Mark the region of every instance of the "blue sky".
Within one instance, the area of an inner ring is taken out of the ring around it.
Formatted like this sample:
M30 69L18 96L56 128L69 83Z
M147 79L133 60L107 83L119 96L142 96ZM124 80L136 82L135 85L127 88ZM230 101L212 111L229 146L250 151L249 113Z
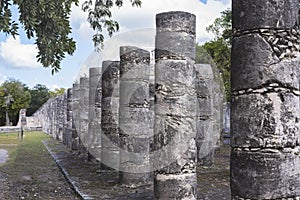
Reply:
M72 56L66 56L61 65L62 70L58 73L52 76L50 68L43 68L36 60L35 56L37 51L33 40L28 40L25 36L24 32L20 28L20 35L15 39L0 32L0 84L8 78L14 78L19 80L31 87L37 84L43 84L52 89L59 87L69 88L75 80L83 66L90 67L87 63L91 63L91 58L98 56L94 51L92 39L93 32L86 21L86 14L81 11L80 7L73 6L71 18L72 33L71 35L75 40L77 44L77 49ZM162 12L180 10L190 12L197 16L197 42L202 43L209 40L212 36L205 32L205 28L214 21L216 17L220 16L220 12L232 6L229 0L152 0L142 0L142 8L132 8L128 0L124 0L124 5L121 9L113 8L113 16L115 20L119 21L120 25L120 31L116 33L114 38L118 38L121 35L127 37L130 32L147 28L154 29L155 21L155 14ZM112 42L107 36L107 43ZM81 4L84 1L80 0ZM97 60L92 62L98 62Z

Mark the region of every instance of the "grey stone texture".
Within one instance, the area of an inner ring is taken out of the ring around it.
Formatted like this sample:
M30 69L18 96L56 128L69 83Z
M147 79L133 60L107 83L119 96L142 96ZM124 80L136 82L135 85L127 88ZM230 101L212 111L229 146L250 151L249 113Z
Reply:
M298 10L297 10L299 2L296 0L283 1L277 0L269 0L265 1L257 0L251 1L251 2L243 0L236 0L232 5L232 16L233 30L248 31L254 29L269 28L286 29L290 29L294 27L298 24Z
M73 128L73 121L72 104L72 98L73 92L72 88L68 88L67 91L67 121L66 138L66 146L70 149L72 149L72 135L75 130Z
M106 170L110 170L114 169L119 170L119 161L120 159L119 152L119 93L120 61L102 61L102 77L101 82L102 88L102 100L101 123L102 135L101 140L102 144L101 149L101 169Z
M209 166L213 164L213 159L214 151L217 145L218 140L215 135L221 136L219 130L214 130L214 114L213 116L214 111L213 102L214 104L213 94L214 78L212 69L210 65L204 64L195 64L196 77L196 81L197 101L198 99L197 106L197 135L196 139L198 163L202 165Z
M150 101L149 96L150 64L150 52L136 47L128 46L122 46L120 49L120 84L119 117L119 123L120 145L121 149L120 156L120 183L127 186L133 187L148 184L150 179L150 161L149 157L150 143L150 125L151 127L149 104Z
M100 67L96 67L94 68L90 68L89 71L89 125L88 130L89 140L88 149L91 154L99 161L101 160L101 132L102 134L101 125L101 107L99 109L99 99L95 97L99 95L99 90L101 90L101 80L102 68ZM101 94L103 92L100 92L100 96ZM101 101L100 104L101 105Z
M299 118L300 114L299 95L299 31L295 29L298 24L298 0L285 1L273 0L248 2L235 0L232 5L233 9L233 26L234 34L232 48L232 63L231 67L232 87L231 114L231 144L232 148L231 159L231 189L232 199L295 199L300 198L299 169L299 144L300 129Z
M79 104L80 94L80 90L79 83L74 83L73 86L73 93L72 104L73 122L72 120L73 130L74 130L72 133L72 150L78 150L79 148L79 129L80 109Z
M88 152L87 148L89 140L88 130L89 120L89 78L85 77L81 77L79 85L80 89L79 91L80 95L79 102L79 130L79 154L85 158L88 158Z
M155 59L172 59L181 60L186 58L195 59L195 53L196 49L195 48L196 28L195 23L196 25L196 16L189 13L183 12L176 11L172 12L161 13L156 15L156 29L155 52Z
M154 189L155 199L197 199L196 191L197 181L196 175L197 151L195 137L196 139L197 103L197 97L195 85L195 71L194 67L195 49L195 16L189 13L181 12L169 12L156 15L157 36L156 34L155 77L155 115L154 138L154 149L155 153L154 168L156 169L154 177Z

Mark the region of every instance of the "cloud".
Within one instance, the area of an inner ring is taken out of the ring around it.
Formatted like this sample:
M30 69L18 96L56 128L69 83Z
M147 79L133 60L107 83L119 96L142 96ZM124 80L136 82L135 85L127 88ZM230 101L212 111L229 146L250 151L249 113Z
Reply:
M143 0L141 8L132 7L129 1L124 1L124 6L120 8L113 8L113 17L120 23L121 27L121 32L130 30L134 29L149 28L155 28L155 18L156 14L163 12L174 11L182 11L189 12L196 15L197 19L197 41L202 42L206 41L212 38L212 36L206 32L206 27L213 23L216 18L219 17L221 12L231 7L230 2L227 2L227 0L222 0L213 1L215 0L210 0L205 4L198 0L163 0L165 1L157 0Z
M178 0L142 0L142 8L132 7L130 1L124 0L124 5L120 8L113 7L112 11L113 19L118 21L120 25L120 32L124 32L129 31L134 29L153 28L155 27L155 15L162 12L173 11L184 11L192 13L197 16L197 42L203 42L212 38L212 36L207 33L205 29L208 25L212 24L215 19L220 16L220 12L226 9L231 7L229 0L208 0L205 5L199 0L184 0L186 1ZM74 31L82 37L82 38L91 40L93 32L92 30L87 22L87 14L81 11L81 5L78 7L73 7L71 18L71 23ZM80 0L80 3L84 3L84 0ZM119 33L115 33L116 36Z
M37 62L37 60L36 56L38 53L38 51L35 45L31 44L22 44L20 41L20 37L18 36L17 35L15 39L11 36L9 36L6 41L0 43L0 55L3 60L8 63L12 65L12 67L23 68L34 68L41 67L41 64Z

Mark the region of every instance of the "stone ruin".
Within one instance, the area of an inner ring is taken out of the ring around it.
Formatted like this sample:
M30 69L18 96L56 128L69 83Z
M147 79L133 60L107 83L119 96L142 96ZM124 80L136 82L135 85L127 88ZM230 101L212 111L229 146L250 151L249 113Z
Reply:
M101 68L91 68L89 77L84 77L63 95L49 100L34 114L35 120L42 127L44 132L50 134L87 159L92 156L101 163L101 169L113 171L120 177L120 184L135 187L154 183L154 199L196 199L196 163L207 165L212 163L215 147L219 145L222 122L222 106L223 101L222 90L214 66L194 63L195 55L195 16L184 12L169 12L156 15L157 30L156 35L154 82L149 73L149 52L137 47L124 46L120 48L120 61L104 61ZM232 0L233 18L233 34L231 75L232 79L231 120L231 199L300 199L300 141L299 129L300 103L299 80L300 35L298 17L298 0L281 1L277 0L254 1ZM131 159L137 151L140 159Z
M156 25L155 64L151 66L149 51L134 46L120 46L120 61L103 61L102 67L90 68L88 77L81 77L79 82L74 83L72 88L67 89L65 94L48 100L33 116L44 132L61 141L72 150L77 151L79 155L88 160L95 160L101 162L101 171L114 171L119 177L120 184L130 187L135 187L154 184L154 193L155 199L197 199L196 191L197 183L196 168L197 162L204 165L211 165L213 161L214 150L220 145L220 137L222 129L222 115L224 96L219 74L212 66L203 64L195 64L196 40L196 17L190 13L182 12L169 12L156 15Z

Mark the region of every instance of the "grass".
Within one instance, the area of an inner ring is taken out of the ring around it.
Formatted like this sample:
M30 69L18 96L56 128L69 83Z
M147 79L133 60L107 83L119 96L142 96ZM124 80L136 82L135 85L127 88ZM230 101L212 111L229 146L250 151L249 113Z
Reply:
M57 167L55 162L50 155L44 146L41 141L50 138L49 136L41 132L26 132L22 141L19 140L17 133L11 134L0 134L0 148L8 150L10 159L0 167L0 171L7 177L10 191L7 191L5 195L9 197L8 199L15 199L19 198L24 199L74 199L73 197L74 193L73 192ZM7 144L14 144L14 146L7 146Z
M17 145L19 144L18 133L0 133L0 149L4 149L8 151L8 154L10 159L14 159L14 158L16 154Z

